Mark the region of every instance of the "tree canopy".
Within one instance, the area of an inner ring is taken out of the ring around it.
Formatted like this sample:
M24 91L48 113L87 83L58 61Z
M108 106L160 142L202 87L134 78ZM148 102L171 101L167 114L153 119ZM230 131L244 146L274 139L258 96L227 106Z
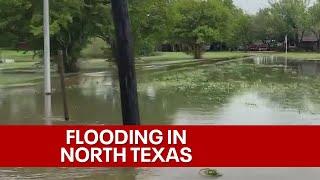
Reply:
M209 45L213 42L225 42L230 44L235 45L234 37L240 32L239 26L242 23L246 23L246 18L240 10L236 9L232 2L233 1L213 0L202 1L190 0L176 0L173 6L175 12L174 21L173 36L177 42L183 44L186 51L193 53L195 58L197 59L201 58L201 54L203 51L205 46ZM239 14L241 18L238 19ZM236 19L240 20L244 21L237 21Z
M195 58L201 58L201 54L211 46L218 46L228 50L245 49L253 42L271 40L279 42L283 41L285 35L298 46L305 35L312 32L320 42L320 0L312 4L307 0L272 0L269 7L261 10L255 15L247 14L235 6L232 0L129 0L129 12L133 31L136 55L149 55L164 44L169 44L173 46L179 46L182 51L193 54ZM113 20L111 14L111 6L109 0L50 0L50 19L51 45L53 54L56 50L63 50L65 64L67 72L73 72L78 70L76 65L82 49L89 43L91 38L100 37L114 52L115 44ZM0 0L0 46L8 48L21 48L21 43L31 50L42 51L43 30L42 23L42 1L30 0Z

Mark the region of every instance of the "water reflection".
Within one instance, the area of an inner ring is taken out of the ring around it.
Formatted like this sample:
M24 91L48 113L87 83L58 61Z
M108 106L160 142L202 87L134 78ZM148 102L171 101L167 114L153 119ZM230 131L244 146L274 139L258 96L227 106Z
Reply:
M48 169L43 168L39 169L34 169L16 168L14 169L4 169L0 170L0 179L17 179L21 180L30 179L46 179L50 180L69 179L87 179L92 177L96 180L108 179L109 180L136 180L138 175L142 173L146 175L149 174L143 170L129 168L127 169L114 169L90 168L84 169L70 168ZM16 176L17 172L21 175Z
M52 124L51 118L52 116L52 104L51 97L52 99L51 95L45 95L44 100L45 98L44 103L44 116L45 124L50 125Z
M249 62L254 63L258 65L267 65L278 66L282 66L285 68L283 69L291 68L295 70L301 74L302 75L319 75L320 73L320 64L318 61L314 60L307 61L305 60L288 60L288 59L284 57L268 56L258 56L254 58L246 60L246 62Z

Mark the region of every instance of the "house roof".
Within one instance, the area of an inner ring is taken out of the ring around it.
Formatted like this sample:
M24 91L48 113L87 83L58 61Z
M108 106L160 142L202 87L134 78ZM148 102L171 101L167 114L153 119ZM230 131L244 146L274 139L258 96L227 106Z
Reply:
M317 40L316 36L312 34L310 35L305 35L302 39L303 42L316 42Z
M305 31L303 38L301 39L303 43L304 42L316 42L317 40L317 38L314 33L313 33L309 31L307 31L306 33ZM299 38L301 38L301 35L299 35Z

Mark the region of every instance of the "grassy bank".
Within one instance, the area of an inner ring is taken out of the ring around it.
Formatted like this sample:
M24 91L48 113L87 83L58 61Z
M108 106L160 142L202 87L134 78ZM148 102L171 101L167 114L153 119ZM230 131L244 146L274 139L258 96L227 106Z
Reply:
M189 55L182 52L157 52L154 56L140 57L137 58L136 61L137 68L144 67L144 66L161 65L173 66L182 64L191 63L197 62L199 60L195 60L192 55ZM225 60L241 58L250 56L253 55L248 53L242 52L208 52L203 55L203 59L208 60L216 61L219 60ZM111 62L108 62L103 59L83 59L80 63L80 67L83 69L95 69L104 68Z
M30 85L37 80L41 78L42 78L42 74L36 73L34 73L37 66L35 64L39 62L39 58L36 56L34 56L34 53L30 51L26 51L6 50L0 49L0 58L8 59L12 59L16 62L12 63L0 63L0 87L22 86L25 86Z
M182 52L157 52L155 56L143 57L140 58L141 60L146 61L159 61L164 60L168 61L175 60L192 60L193 58L193 56ZM250 54L248 53L242 52L238 52L234 51L236 52L207 52L203 54L203 58L206 59L220 60L227 59L232 59L246 57L250 56Z
M14 63L0 63L0 72L3 71L7 71L16 70L14 71L21 70L30 70L35 68L35 64L39 62L39 58L36 56L34 56L34 53L30 51L24 51L6 50L0 49L0 58L8 59L12 59L16 62Z
M30 62L39 60L39 57L33 55L35 54L31 51L22 51L10 50L6 50L0 49L0 58L10 59L14 59L17 62Z
M11 63L3 64L5 63L0 63L0 71L3 70L1 71L6 70L12 70L27 69L33 69L35 64L37 63L35 62L17 62L15 63Z

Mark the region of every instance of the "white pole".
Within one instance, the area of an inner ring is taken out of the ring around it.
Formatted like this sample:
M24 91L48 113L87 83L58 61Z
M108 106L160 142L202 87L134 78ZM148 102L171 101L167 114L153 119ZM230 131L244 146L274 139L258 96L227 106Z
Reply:
M287 35L285 36L286 50L285 62L285 66L284 71L287 71L288 61L288 55L287 57L288 53L288 36Z
M288 36L286 34L285 38L286 50L286 56L288 53Z
M50 67L50 38L49 15L49 0L43 0L43 21L44 39L44 90L46 95L52 94L51 93L51 86Z

